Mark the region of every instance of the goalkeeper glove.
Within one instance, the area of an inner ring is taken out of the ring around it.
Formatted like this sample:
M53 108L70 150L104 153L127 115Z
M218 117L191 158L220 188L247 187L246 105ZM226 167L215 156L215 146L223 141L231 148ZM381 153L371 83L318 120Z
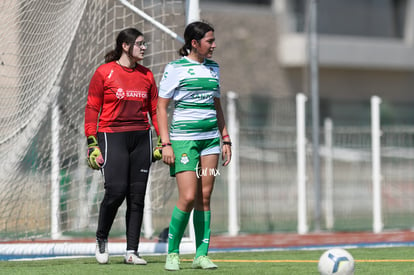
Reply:
M160 136L158 136L157 146L154 148L153 153L153 161L156 161L162 159L162 145Z
M94 136L90 136L87 138L88 148L87 155L88 165L93 169L99 170L102 166L104 162L101 152L96 139Z

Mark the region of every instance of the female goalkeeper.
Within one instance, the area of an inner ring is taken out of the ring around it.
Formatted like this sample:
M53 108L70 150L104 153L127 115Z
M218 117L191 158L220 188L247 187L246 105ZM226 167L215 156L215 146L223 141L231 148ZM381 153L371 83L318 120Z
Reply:
M216 46L213 27L203 22L193 22L186 27L184 34L185 44L179 51L182 58L172 62L167 65L159 87L159 97L157 111L158 121L162 145L162 158L165 163L170 165L170 174L176 177L179 195L176 205L173 211L169 227L168 253L165 265L165 270L179 270L179 246L190 216L190 212L194 209L193 218L196 241L196 254L192 264L192 268L213 269L218 267L207 257L210 237L210 200L218 167L219 156L222 152L223 165L227 166L231 159L231 142L226 127L220 100L219 69L218 64L210 59ZM171 99L175 105L170 132L168 128L167 108ZM220 134L223 140L222 148L220 144Z
M126 200L126 247L125 264L146 264L145 260L138 256L138 247L143 217L144 200L152 157L152 149L151 134L148 113L158 136L159 135L156 113L158 93L152 72L147 68L137 63L143 59L147 45L141 32L133 28L128 28L119 33L116 40L116 48L105 55L105 64L99 66L92 77L90 83L85 111L85 132L88 144L88 163L92 169L101 169L104 179L105 194L101 203L99 213L98 227L96 233L97 242L96 249L96 258L99 263L107 263L109 259L108 248L108 236L119 206Z

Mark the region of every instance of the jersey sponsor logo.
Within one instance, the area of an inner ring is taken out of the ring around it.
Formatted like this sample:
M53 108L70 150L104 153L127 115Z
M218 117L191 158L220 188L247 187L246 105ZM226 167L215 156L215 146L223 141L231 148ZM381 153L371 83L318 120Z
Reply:
M186 164L189 162L189 159L187 154L185 153L184 152L181 156L180 162L185 165Z
M198 94L193 94L190 96L194 99L199 99L201 100L206 99L210 99L214 97L211 93L202 93Z
M148 96L147 92L143 91L125 91L121 88L118 88L117 93L116 91L116 96L118 99L122 99L126 97L129 98L139 98L146 99Z
M126 94L127 97L141 98L146 99L148 96L147 92L143 91L127 91Z

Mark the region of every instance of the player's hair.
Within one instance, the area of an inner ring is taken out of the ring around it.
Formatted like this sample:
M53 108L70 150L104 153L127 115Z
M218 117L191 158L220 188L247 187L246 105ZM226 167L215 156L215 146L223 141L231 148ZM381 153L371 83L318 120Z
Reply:
M191 43L194 38L197 41L199 41L204 37L207 32L212 31L214 32L214 29L211 24L208 23L203 21L197 21L191 23L187 25L184 32L184 36L185 44L179 49L178 53L182 56L187 56L191 50L193 48L192 47Z
M115 49L112 50L105 54L105 63L108 63L112 61L119 60L122 54L122 43L126 43L133 46L138 36L143 36L143 35L140 31L134 28L128 28L123 30L118 34L118 35L116 39L116 45ZM133 47L129 47L128 55L132 56Z

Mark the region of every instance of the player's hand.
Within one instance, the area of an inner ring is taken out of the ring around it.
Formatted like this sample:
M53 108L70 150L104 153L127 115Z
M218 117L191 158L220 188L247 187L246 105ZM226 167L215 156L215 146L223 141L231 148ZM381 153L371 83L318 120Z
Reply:
M222 149L222 154L223 166L227 166L230 163L232 155L231 146L231 142L229 141L225 141L227 142L223 142Z
M162 159L162 144L160 136L158 136L158 139L157 144L153 151L153 157L152 159L154 163L156 161Z
M88 164L92 169L99 170L102 166L104 162L101 152L96 139L94 136L89 136L87 139L88 147L87 156Z
M169 165L173 165L175 161L175 157L173 149L170 143L167 144L169 145L163 145L162 157L164 163Z

